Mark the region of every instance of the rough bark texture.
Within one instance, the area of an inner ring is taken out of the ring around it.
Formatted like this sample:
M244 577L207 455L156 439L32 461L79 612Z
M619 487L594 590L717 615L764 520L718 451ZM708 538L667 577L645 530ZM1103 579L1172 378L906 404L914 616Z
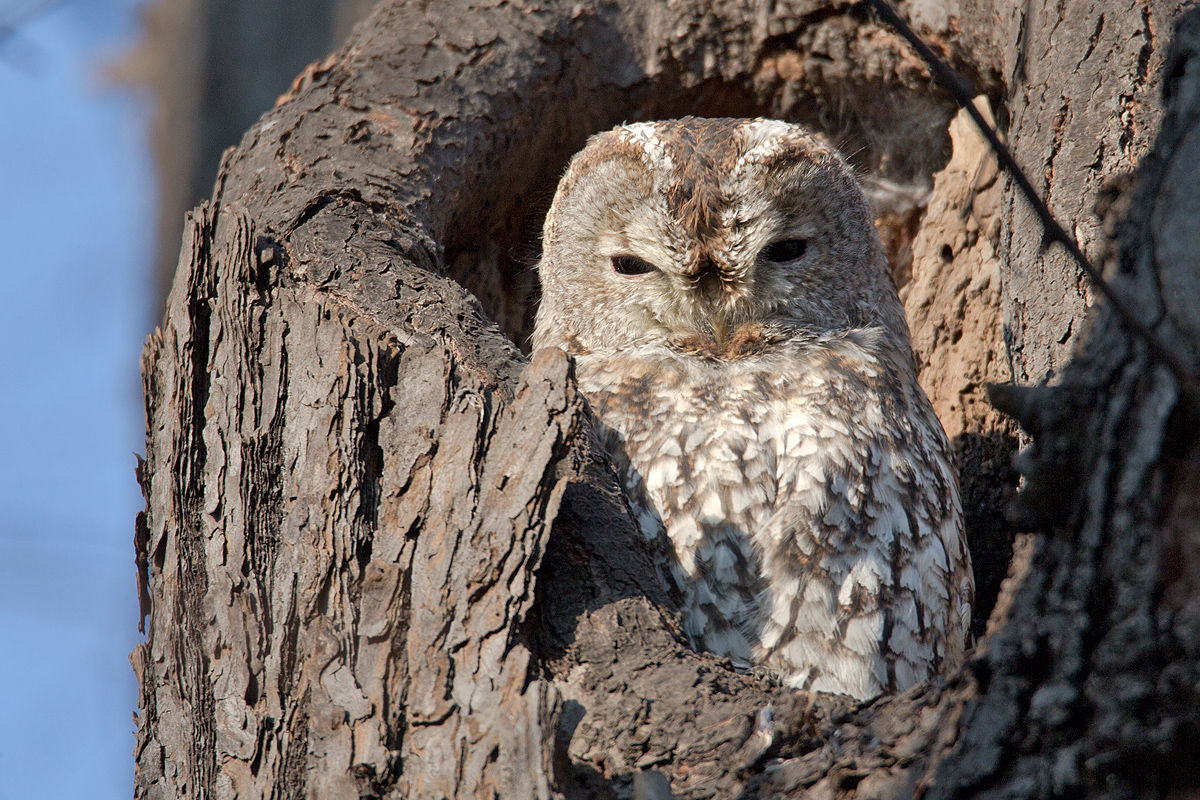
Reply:
M1034 2L1024 4L995 2L998 25L1005 33L999 66L1007 88L1008 134L1018 147L1018 159L1056 216L1066 225L1092 259L1100 251L1101 238L1093 208L1098 191L1107 177L1133 170L1153 140L1161 115L1159 76L1172 24L1186 2ZM1056 378L1076 347L1092 292L1062 247L1044 251L1040 229L1029 209L1012 189L1007 193L1000 253L1009 265L1003 288L1006 332L1015 380L1026 384Z
M1011 621L993 640L977 670L983 693L965 716L961 748L948 759L935 797L969 793L1037 795L1193 796L1200 776L1200 715L1200 598L1186 572L1196 567L1196 406L1178 403L1177 381L1149 358L1144 344L1125 333L1108 307L1100 307L1083 343L1063 370L1061 386L996 390L994 399L1033 432L1036 444L1021 460L1028 487L1021 509L1025 519L1049 532L1036 540L1029 576L1015 597ZM1196 226L1200 172L1200 12L1192 11L1180 27L1164 71L1167 113L1153 153L1144 161L1123 222L1111 278L1195 375L1198 359L1200 249Z
M137 543L148 638L132 655L140 680L137 797L822 797L1166 795L1194 781L1200 624L1194 414L1175 409L1175 385L1101 307L1075 360L1055 368L1063 386L1004 393L1000 402L1034 433L1024 492L1025 568L999 589L1013 532L994 518L1012 480L1005 466L1015 433L981 401L983 383L1036 374L1032 304L1070 307L1046 257L1013 244L1039 237L978 145L897 40L848 3L461 2L383 3L345 48L312 68L223 162L213 202L191 215L165 320L144 354L148 438ZM913 254L906 296L925 383L959 448L980 585L1002 597L981 653L962 676L868 704L796 692L686 648L582 403L564 354L521 355L534 299L524 258L562 166L588 134L620 121L685 114L772 114L809 122L853 144L897 253ZM1191 363L1200 351L1196 225L1200 158L1200 25L1195 14L1166 73L1174 108L1142 177L1110 269ZM911 18L985 87L1024 162L1044 156L1027 71L1004 68L1036 35L1006 3L922 1L906 6ZM1175 4L1151 3L1144 83L1131 95L1129 160L1147 147L1149 84ZM1127 77L1107 74L1086 56L1035 84L1068 97L1084 65L1105 93ZM1092 163L1057 139L1052 177ZM1104 141L1113 119L1093 116L1070 143ZM1115 27L1128 21L1116 3L1096 4ZM1009 297L1025 303L1016 328ZM1025 92L1016 114L1002 102ZM1097 43L1116 28L1091 26Z

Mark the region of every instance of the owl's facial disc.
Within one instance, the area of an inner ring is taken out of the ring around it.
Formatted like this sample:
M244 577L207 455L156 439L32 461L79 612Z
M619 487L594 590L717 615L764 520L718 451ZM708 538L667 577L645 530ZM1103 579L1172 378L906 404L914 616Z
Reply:
M903 338L907 332L867 202L850 171L833 150L799 127L767 120L685 120L632 124L598 136L572 161L547 218L541 273L543 292L535 343L569 345L582 351L614 350L651 343L698 339L703 348L738 341L747 327L774 331L829 330L881 323Z

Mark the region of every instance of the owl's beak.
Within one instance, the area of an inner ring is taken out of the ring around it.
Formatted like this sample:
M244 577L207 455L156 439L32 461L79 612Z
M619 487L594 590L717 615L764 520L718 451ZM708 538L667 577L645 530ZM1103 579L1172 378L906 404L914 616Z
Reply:
M730 336L730 327L723 315L717 315L713 322L713 328L712 332L713 338L719 348L723 349L728 343Z
M742 293L744 276L737 274L707 252L697 258L693 275L693 290L697 293L700 306L705 309L703 313L703 334L710 338L720 348L724 348L732 338L736 327L734 309Z

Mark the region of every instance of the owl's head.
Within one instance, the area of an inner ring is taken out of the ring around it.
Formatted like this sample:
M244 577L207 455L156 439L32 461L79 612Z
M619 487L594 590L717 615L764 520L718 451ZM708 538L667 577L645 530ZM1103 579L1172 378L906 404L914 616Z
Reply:
M717 352L746 324L788 331L804 328L817 333L876 324L906 341L907 328L868 204L849 167L833 149L799 126L771 120L685 119L626 125L595 136L572 160L546 217L539 273L543 291L534 336L534 347L558 346L575 352L618 350L639 343L701 338L712 342Z

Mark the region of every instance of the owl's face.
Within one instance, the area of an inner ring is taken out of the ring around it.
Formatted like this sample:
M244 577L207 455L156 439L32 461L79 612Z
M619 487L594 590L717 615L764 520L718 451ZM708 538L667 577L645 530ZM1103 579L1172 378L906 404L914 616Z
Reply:
M557 346L576 352L615 350L642 343L703 339L719 352L748 325L786 331L804 328L819 332L876 324L906 340L907 330L868 205L852 173L836 152L800 127L774 120L690 119L632 124L595 136L574 159L560 184L546 221L539 272L543 293L534 336L534 347Z

